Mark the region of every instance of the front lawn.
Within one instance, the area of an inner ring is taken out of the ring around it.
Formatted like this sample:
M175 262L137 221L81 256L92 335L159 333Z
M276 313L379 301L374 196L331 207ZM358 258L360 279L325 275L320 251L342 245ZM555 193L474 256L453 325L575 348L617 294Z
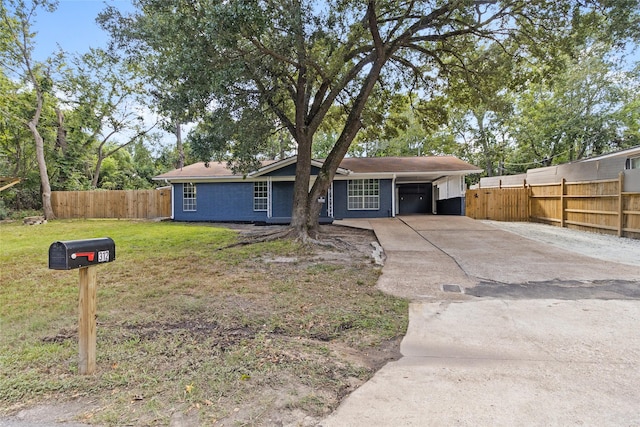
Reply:
M397 356L398 344L407 327L407 301L380 294L374 286L380 272L363 253L350 249L328 255L326 249L302 247L289 240L228 247L238 239L238 231L206 224L104 220L80 220L25 226L20 223L0 223L0 416L37 404L70 401L87 403L78 421L109 425L167 425L176 413L198 418L202 425L268 425L297 422L309 416L319 420L337 406L342 397L371 376L381 364ZM53 241L110 236L116 243L116 262L98 266L97 374L89 376L77 375L78 271L53 271L47 268L48 247ZM342 234L340 241L372 238L363 232L346 232L339 227L325 227L326 232Z

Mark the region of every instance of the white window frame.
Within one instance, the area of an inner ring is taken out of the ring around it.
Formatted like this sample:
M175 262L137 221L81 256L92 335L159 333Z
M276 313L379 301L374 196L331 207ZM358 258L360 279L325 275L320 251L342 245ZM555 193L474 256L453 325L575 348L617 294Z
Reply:
M191 183L183 183L183 212L195 212L197 209L197 189L195 184Z
M640 169L640 156L636 157L631 157L627 159L627 168L628 170L635 169Z
M257 212L268 212L269 208L269 186L267 181L255 181L253 188L253 210Z
M347 210L380 210L380 179L362 179L360 180L349 180L347 184Z

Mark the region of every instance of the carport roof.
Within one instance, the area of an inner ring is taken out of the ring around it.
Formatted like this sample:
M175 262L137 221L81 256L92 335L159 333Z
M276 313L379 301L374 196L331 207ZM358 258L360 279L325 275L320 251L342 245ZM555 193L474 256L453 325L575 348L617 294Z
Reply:
M340 175L374 174L397 174L401 176L428 176L432 178L447 175L460 175L483 172L479 168L452 156L430 156L426 157L388 157L366 158L344 158L340 165ZM224 162L210 162L206 167L204 162L200 162L165 173L154 178L158 180L201 180L221 178L243 178L243 174L235 174ZM295 162L295 157L277 161L262 161L262 167L257 171L246 176L260 176L263 170L272 171L291 164ZM321 166L322 160L312 162L317 166Z

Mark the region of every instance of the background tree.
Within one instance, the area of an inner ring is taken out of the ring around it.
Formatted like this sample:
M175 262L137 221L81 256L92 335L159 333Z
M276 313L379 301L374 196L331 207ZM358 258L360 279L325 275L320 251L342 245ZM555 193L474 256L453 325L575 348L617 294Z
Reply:
M82 116L78 121L79 129L85 136L84 147L95 147L95 160L91 183L92 188L98 187L101 170L104 160L126 147L147 137L158 123L145 124L144 94L145 90L139 77L137 67L132 63L126 63L100 49L91 49L88 53L82 55L74 61L74 67L69 69L65 82L60 86L67 96L66 102Z
M34 45L34 35L31 30L32 21L40 8L50 12L54 10L58 2L43 0L36 0L29 2L18 0L8 0L0 5L0 19L3 29L2 33L4 42L0 51L0 58L7 75L18 79L28 85L35 95L32 106L32 110L28 118L16 116L11 116L13 120L21 121L29 130L33 136L40 179L43 212L46 219L55 218L51 203L51 189L45 155L45 142L40 129L40 123L47 94L53 89L53 82L52 75L60 65L60 57L55 57L43 62L35 61L32 56Z
M169 82L175 90L173 103L180 102L183 110L210 124L202 126L200 136L193 139L193 149L204 160L212 159L214 152L232 154L232 159L242 167L251 165L255 152L263 148L264 136L254 132L257 142L237 138L240 132L230 129L244 126L250 112L253 121L267 128L282 127L288 130L297 146L297 160L291 225L303 241L316 231L320 209L319 196L325 195L338 166L362 127L370 110L369 99L376 90L419 93L427 99L433 94L434 82L447 78L450 71L463 68L470 72L478 63L466 60L467 54L488 43L518 46L511 59L553 57L571 42L574 22L582 23L584 15L616 16L615 27L604 21L606 30L625 31L637 14L637 1L580 3L568 0L438 1L327 1L277 0L266 2L242 1L208 3L183 0L137 0L137 13L125 17L112 7L100 17L103 26L111 32L116 47L123 49L133 61L144 62L149 74L162 81ZM334 107L340 108L342 115L340 129L314 185L309 189L314 137Z
M584 49L575 59L567 59L568 65L565 71L556 75L551 79L531 84L520 95L517 101L517 112L510 124L509 131L518 144L517 162L544 166L578 160L591 155L598 155L613 150L640 144L637 131L639 125L637 113L631 113L638 104L639 79L637 73L623 70L612 59L609 47L594 45Z

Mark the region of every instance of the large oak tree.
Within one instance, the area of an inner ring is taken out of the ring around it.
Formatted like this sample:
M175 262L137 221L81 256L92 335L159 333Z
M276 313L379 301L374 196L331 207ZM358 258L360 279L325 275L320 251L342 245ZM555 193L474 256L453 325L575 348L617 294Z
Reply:
M123 17L115 8L108 9L100 18L103 26L111 31L115 47L125 50L130 59L145 65L151 81L161 82L158 87L172 87L172 92L159 95L160 106L167 111L183 111L192 120L212 120L209 137L199 136L203 160L211 159L213 151L234 153L236 161L251 157L252 137L266 138L248 129L286 128L297 145L297 164L291 225L303 240L316 232L321 205L317 200L326 193L339 165L362 126L361 118L377 85L391 91L411 92L428 98L434 89L433 83L459 68L473 74L473 63L466 60L467 53L487 43L517 45L518 49L508 51L518 60L545 61L570 44L576 29L598 17L614 16L616 21L598 20L606 28L627 31L637 12L637 0L608 1L538 0L378 0L360 1L338 0L232 0L136 0L137 12ZM311 157L314 138L330 111L336 107L344 112L341 128L315 182L310 186Z

